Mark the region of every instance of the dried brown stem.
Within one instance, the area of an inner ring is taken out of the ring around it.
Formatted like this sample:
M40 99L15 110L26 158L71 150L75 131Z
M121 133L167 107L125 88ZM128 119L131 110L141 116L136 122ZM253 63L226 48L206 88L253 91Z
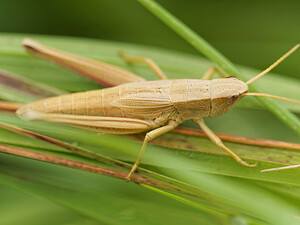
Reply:
M10 73L6 71L0 70L0 81L1 85L12 88L21 92L24 93L28 94L37 98L42 98L49 97L55 95L60 95L67 94L68 92L49 86L45 84L39 83L35 81L30 80L24 77L20 77L14 74Z
M43 153L39 153L31 151L5 145L0 144L0 152L12 155L20 156L21 157L33 159L50 163L69 167L83 170L104 175L113 177L126 180L125 179L128 173L112 169L105 168L100 166L97 166L92 164L84 163L59 157ZM137 175L132 175L130 180L136 183L141 183L166 189L173 190L175 189L167 185L161 183L157 181L143 176Z
M300 150L300 144L293 143L280 141L270 140L267 139L253 138L239 136L231 135L220 133L216 133L218 137L225 141L240 143L244 144L261 146L268 147L272 147L289 149ZM172 132L178 133L180 134L191 135L201 137L207 137L207 136L203 131L195 129L179 127L175 128Z
M0 110L12 111L16 111L18 109L22 106L22 104L9 102L5 101L0 101Z
M6 124L0 122L0 127L11 131L17 133L30 137L42 140L58 146L68 150L74 153L85 157L91 159L93 159L106 164L116 166L122 169L130 169L131 165L127 163L114 159L109 158L98 153L93 152L84 148L72 145L68 143L30 131L21 128ZM156 173L140 167L137 171L144 175L149 175L153 176L159 180L152 179L142 176L142 178L138 178L142 181L143 179L147 181L143 183L151 185L164 188L182 193L191 194L183 190L181 186L183 184L176 180ZM158 182L161 181L166 181L164 182ZM126 177L128 174L126 172ZM135 180L132 181L136 182Z
M33 138L41 140L50 143L68 150L76 154L105 163L112 165L118 166L122 168L125 168L130 169L131 165L120 161L118 160L113 160L114 162L106 157L97 153L95 153L86 149L76 146L74 146L66 142L40 134L14 126L6 124L0 122L0 127L12 131L12 132L27 136Z

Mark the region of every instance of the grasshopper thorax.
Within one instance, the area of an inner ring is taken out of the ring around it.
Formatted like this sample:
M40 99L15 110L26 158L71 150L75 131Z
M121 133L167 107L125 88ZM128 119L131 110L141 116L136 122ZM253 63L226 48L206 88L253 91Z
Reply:
M233 107L235 103L237 103L244 93L248 92L248 85L242 81L234 77L228 77L230 78L213 79L211 85L211 102L210 117L214 117L222 114L228 111Z

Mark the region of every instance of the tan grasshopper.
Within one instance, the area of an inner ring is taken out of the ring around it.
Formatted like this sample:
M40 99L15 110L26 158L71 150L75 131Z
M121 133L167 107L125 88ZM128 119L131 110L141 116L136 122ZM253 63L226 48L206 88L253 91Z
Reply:
M42 58L53 61L95 79L101 80L101 82L114 87L48 98L21 107L17 112L18 116L27 120L42 120L70 124L95 129L100 132L120 134L131 134L143 132L147 132L144 139L143 144L138 157L126 179L128 181L137 168L149 141L173 129L186 120L193 119L215 144L224 150L240 164L247 167L254 167L259 164L248 164L223 144L220 138L213 133L206 125L203 120L204 117L215 117L228 111L243 97L248 95L269 97L300 104L300 102L282 97L260 93L248 93L248 85L260 78L276 66L297 49L299 45L294 47L263 72L246 82L241 81L234 77L227 77L219 70L214 67L210 68L204 75L202 79L168 79L157 65L151 60L147 58L136 58L127 56L123 51L121 57L128 63L143 62L161 79L156 81L146 81L142 78L129 72L111 65L79 57L44 46L39 43L29 39L24 39L23 44L28 51ZM223 78L209 80L215 72L219 73Z

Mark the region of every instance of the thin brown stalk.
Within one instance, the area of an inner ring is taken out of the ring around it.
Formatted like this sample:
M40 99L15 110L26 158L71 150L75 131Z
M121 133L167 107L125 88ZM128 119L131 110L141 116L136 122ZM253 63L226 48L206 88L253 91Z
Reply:
M55 95L60 95L67 94L68 92L49 86L45 84L39 83L35 81L30 80L24 77L20 77L16 75L3 70L0 70L0 83L5 86L8 87L12 88L16 90L21 91L23 92L39 98L44 97L49 97Z
M244 144L261 146L265 147L269 147L282 148L289 149L300 150L300 144L293 143L280 141L270 140L267 139L253 138L239 136L231 135L220 133L216 133L216 135L222 139L222 140L231 142L240 143ZM177 127L179 128L175 128L172 132L178 133L181 134L189 135L201 137L207 137L207 136L203 131L195 129L189 128Z
M66 142L37 133L18 127L6 124L0 122L0 127L25 136L41 140L50 143L68 150L76 154L105 163L123 168L131 169L131 165L118 160L113 160L98 153L95 153L86 149L82 148L83 147L74 146Z
M83 156L87 158L96 160L103 163L116 166L122 169L130 169L131 165L127 163L114 159L104 156L98 153L93 152L84 148L72 145L68 143L30 131L21 128L6 124L0 122L0 127L22 135L42 140L58 146L68 150L76 154ZM161 183L161 187L163 186L168 189L175 191L192 195L196 190L192 187L186 185L186 184L171 178L154 172L143 168L138 168L137 173L139 173L148 176L148 175L153 177L156 183ZM186 192L185 189L191 190L190 192ZM201 194L198 196L202 196Z
M96 160L103 163L110 165L116 166L122 169L127 169L128 171L131 167L131 164L129 164L119 160L110 158L105 156L98 153L93 152L89 150L78 146L74 146L71 144L40 134L21 128L6 124L0 122L0 127L22 135L41 140L55 145L63 148L75 154L80 155L87 158ZM175 180L165 176L163 176L152 171L142 168L138 168L138 172L142 173L144 175L149 175L154 177L162 181L167 180L167 184L163 184L167 187L169 183L170 184L174 185ZM185 193L181 188L170 188L172 187L168 188L168 189L180 192Z
M18 109L22 106L22 104L10 102L4 101L0 101L0 110L12 111L16 111Z
M47 154L43 153L39 153L23 149L5 145L0 144L0 152L8 154L23 157L46 162L54 164L61 165L69 167L87 171L100 174L117 178L126 180L125 179L128 173L112 169L110 169L95 165L67 159ZM135 174L131 176L131 181L138 183L145 184L166 189L173 190L175 189L173 188L150 178Z

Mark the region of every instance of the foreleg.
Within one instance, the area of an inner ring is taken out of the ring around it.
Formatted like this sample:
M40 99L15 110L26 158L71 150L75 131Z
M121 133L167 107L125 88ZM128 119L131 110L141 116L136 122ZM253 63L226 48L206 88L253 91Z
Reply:
M253 164L249 164L241 159L240 157L233 152L227 147L223 144L222 140L212 131L210 130L204 122L203 118L195 120L193 121L196 122L207 135L211 140L214 143L218 146L222 148L224 150L240 164L247 167L255 167L259 164L257 163Z

